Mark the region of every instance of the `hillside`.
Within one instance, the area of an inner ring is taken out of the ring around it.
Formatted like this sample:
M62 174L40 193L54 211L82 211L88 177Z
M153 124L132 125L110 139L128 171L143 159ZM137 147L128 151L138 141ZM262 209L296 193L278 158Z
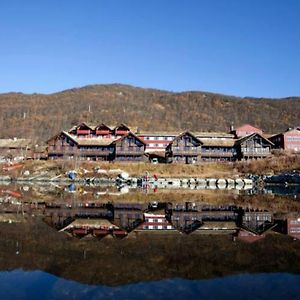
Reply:
M236 126L246 123L254 124L269 133L274 133L284 130L288 127L300 126L300 97L287 98L281 99L242 98L204 92L186 92L176 93L150 89L137 88L125 85L113 84L111 85L92 85L81 88L68 90L48 95L42 94L32 94L12 93L0 94L0 138L11 137L22 137L35 138L39 140L45 140L63 129L67 129L76 124L83 121L94 123L104 122L112 125L123 122L131 126L138 127L143 130L186 130L199 131L208 130L227 131L232 121Z

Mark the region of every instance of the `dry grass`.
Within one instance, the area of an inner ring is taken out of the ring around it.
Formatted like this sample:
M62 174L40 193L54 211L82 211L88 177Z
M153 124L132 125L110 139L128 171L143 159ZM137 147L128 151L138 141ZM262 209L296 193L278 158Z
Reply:
M253 160L237 162L235 163L235 167L239 172L244 173L248 173L260 175L264 175L268 173L278 173L287 171L300 170L300 155L280 155L276 156L273 156L269 158L257 160Z
M29 170L31 174L46 173L50 176L55 176L59 174L64 174L69 170L75 169L79 171L88 170L90 173L86 176L93 176L97 175L94 171L95 169L112 170L116 170L116 174L122 170L128 173L132 176L142 176L149 172L150 176L155 174L159 177L188 177L211 178L228 178L246 174L251 174L262 175L272 173L276 173L295 170L300 170L300 155L281 155L283 154L264 159L256 160L243 161L232 163L228 162L224 163L220 162L203 162L197 165L175 164L151 164L147 162L134 163L118 162L112 162L72 161L61 160L51 161L28 161L24 162L24 166L20 169L5 173L0 165L0 174L9 174L15 176L21 175L25 170Z

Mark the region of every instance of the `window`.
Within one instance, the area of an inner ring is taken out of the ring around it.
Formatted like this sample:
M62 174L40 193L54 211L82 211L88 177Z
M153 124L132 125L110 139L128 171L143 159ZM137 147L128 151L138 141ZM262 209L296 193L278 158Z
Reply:
M292 142L300 142L300 136L287 136L287 141Z

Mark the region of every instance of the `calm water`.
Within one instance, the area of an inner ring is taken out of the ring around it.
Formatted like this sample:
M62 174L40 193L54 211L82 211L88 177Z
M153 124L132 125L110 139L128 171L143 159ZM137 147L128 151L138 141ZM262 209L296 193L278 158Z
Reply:
M16 270L9 272L0 272L0 298L4 300L15 299L106 299L183 299L189 298L194 299L272 299L300 299L300 276L286 273L263 274L249 274L230 276L207 280L164 279L166 280L150 282L143 282L115 287L110 287L102 285L87 285L57 277L45 272L38 271L28 272L20 270Z
M130 191L125 195L113 189L93 187L72 188L52 186L10 186L0 187L0 299L207 299L300 299L300 234L300 218L300 203L297 198L298 191L276 191L277 195L282 194L286 197L263 194L252 195L227 191L146 191ZM174 228L168 231L166 225L159 230L159 218ZM75 222L79 219L85 222L82 228ZM99 223L108 227L99 233ZM294 228L288 227L288 220L292 220ZM146 218L145 213L154 215ZM153 222L157 224L151 228Z

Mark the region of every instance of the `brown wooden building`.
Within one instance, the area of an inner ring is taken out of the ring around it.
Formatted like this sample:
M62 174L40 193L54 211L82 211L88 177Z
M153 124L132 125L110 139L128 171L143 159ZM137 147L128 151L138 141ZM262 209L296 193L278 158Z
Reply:
M176 137L172 142L170 142L166 148L166 158L168 163L182 163L191 164L196 163L200 160L201 156L201 145L202 145L201 141L192 134L188 132L185 132Z
M120 161L144 161L148 158L145 157L145 151L146 143L138 137L132 133L130 131L128 134L114 141L113 144L115 150L113 158L113 160Z
M121 161L141 161L145 159L144 153L145 147L145 143L133 134L130 132L126 135L116 138L96 138L70 134L70 133L64 131L53 137L47 141L48 147L48 159L55 159L60 158L67 159L90 160L112 161L114 160Z
M20 160L25 159L30 159L34 158L34 148L35 148L34 144L32 140L28 139L12 138L14 139L0 139L0 158L5 159L13 160L18 159Z
M235 144L235 140L231 138L221 139L223 138L201 138L200 141L202 142L201 151L201 157L203 161L234 161L236 158L236 150L234 146Z
M270 155L271 153L271 149L274 145L272 142L260 134L256 133L254 133L247 136L241 138L237 140L236 141L234 146L236 151L236 157L238 160L247 159L251 159L264 158Z

